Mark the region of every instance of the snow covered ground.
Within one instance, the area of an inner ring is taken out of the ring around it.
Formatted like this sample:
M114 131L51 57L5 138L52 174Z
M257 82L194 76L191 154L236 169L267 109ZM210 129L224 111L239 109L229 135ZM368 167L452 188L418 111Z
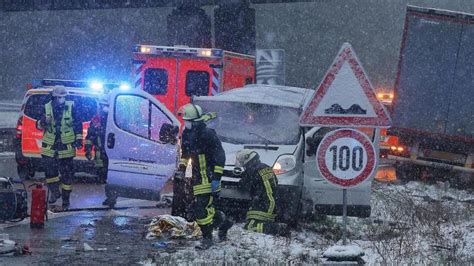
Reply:
M373 208L372 217L367 219L349 218L348 233L350 244L361 247L365 253L362 259L370 265L390 263L403 264L421 264L474 262L474 196L472 192L455 190L444 184L427 185L417 182L411 182L405 185L396 185L375 183L373 189ZM229 232L229 240L224 243L218 243L208 251L196 252L194 248L198 241L188 241L177 243L172 241L166 242L168 248L158 249L155 257L142 261L142 264L164 263L181 264L203 264L207 263L218 264L280 264L297 263L312 264L324 262L323 252L333 245L341 245L341 217L321 217L316 221L302 223L297 230L293 230L290 238L278 237L248 232L242 229L243 224L237 224Z

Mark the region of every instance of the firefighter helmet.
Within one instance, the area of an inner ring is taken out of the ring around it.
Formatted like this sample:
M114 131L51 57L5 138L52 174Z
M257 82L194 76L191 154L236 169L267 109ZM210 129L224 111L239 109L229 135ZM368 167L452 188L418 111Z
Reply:
M184 119L182 120L195 121L200 121L202 120L203 112L201 107L197 105L191 103L185 104L187 105L182 106L178 112L178 115L182 117Z
M256 157L258 158L258 153L249 149L245 149L238 151L236 154L236 160L235 165L238 167L245 167L246 164Z
M68 93L65 87L63 86L57 86L53 89L52 94L52 96L55 97L65 97L69 94Z

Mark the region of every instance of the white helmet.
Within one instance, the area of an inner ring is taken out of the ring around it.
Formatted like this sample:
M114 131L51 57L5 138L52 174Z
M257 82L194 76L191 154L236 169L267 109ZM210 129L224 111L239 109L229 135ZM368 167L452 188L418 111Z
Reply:
M244 149L239 151L236 153L236 159L235 163L236 167L243 167L250 161L257 156L258 156L258 153L252 150L248 149Z
M192 104L193 103L188 103L180 108L177 114L183 118L183 120L192 121L200 121L202 120L203 112L202 108L198 105Z
M55 86L53 90L52 91L52 96L55 97L65 97L69 94L68 93L65 87L63 86Z

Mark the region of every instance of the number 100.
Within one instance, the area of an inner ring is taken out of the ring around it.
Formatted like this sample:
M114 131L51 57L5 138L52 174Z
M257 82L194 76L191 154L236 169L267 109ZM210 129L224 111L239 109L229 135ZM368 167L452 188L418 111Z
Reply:
M332 170L335 171L339 169L342 171L347 171L351 166L353 171L358 171L362 170L363 166L363 157L364 151L362 147L358 146L354 147L352 150L347 146L344 145L339 148L335 145L330 147L329 151L333 153L332 160Z

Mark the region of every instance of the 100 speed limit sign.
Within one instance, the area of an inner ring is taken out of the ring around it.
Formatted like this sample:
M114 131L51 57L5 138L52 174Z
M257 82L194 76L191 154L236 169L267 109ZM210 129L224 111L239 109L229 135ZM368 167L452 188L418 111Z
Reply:
M373 145L370 139L362 132L352 129L340 129L328 133L323 139L318 147L316 158L319 171L323 177L333 184L345 188L355 186L361 183L372 175L376 165L376 153Z

